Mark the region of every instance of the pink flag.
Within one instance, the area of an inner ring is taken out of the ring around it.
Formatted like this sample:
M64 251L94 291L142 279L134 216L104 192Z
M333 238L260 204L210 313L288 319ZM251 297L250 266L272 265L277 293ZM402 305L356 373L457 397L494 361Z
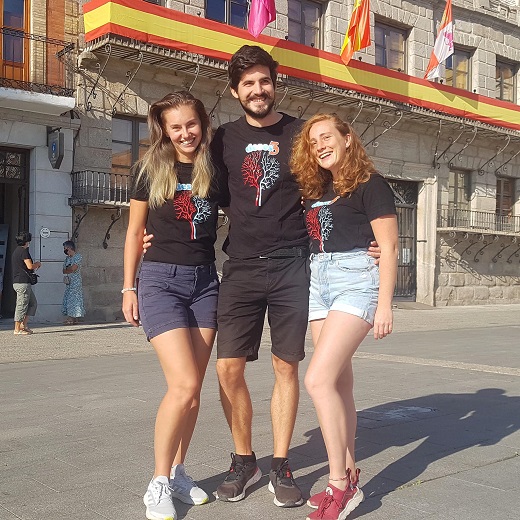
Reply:
M276 16L275 0L252 0L251 2L248 23L248 30L256 39L268 24L275 20Z
M446 7L440 25L438 34L430 60L424 77L429 80L432 80L440 76L439 65L450 56L454 53L453 40L453 29L454 25L452 15L452 11L451 0L447 0Z

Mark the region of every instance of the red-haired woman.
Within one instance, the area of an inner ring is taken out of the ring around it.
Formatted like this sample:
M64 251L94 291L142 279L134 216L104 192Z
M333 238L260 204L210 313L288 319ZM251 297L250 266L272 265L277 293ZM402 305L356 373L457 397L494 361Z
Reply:
M309 318L314 347L314 353L305 377L305 385L314 403L327 450L330 474L327 489L311 497L307 504L318 509L308 516L308 520L342 520L365 498L358 484L359 472L355 463L356 408L354 403L352 357L372 326L377 340L391 333L393 324L392 298L396 280L398 235L395 205L391 188L375 168L351 126L334 115L317 114L304 124L294 143L291 167L300 185L306 204L306 222L311 241L311 277ZM381 249L379 265L366 253L370 243L375 238Z

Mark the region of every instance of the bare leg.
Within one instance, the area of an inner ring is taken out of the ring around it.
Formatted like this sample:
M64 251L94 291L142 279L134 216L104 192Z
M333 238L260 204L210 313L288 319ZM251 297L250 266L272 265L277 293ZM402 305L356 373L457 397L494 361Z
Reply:
M348 443L345 464L345 468L351 468L355 467L355 456L354 452L355 446L355 438L357 426L357 415L353 395L353 377L352 364L350 364L350 371L348 368L338 377L337 388L339 393L344 399L347 421L347 425ZM322 320L311 321L310 327L314 346L318 343L321 331L325 321L323 318Z
M217 360L217 370L220 388L220 395L224 413L233 437L235 448L235 453L242 455L248 455L252 454L252 406L250 394L245 379L245 371L246 357L240 358L223 358Z
M174 464L184 463L186 455L195 427L200 407L200 394L207 366L209 361L216 332L214 329L202 329L192 328L190 331L191 339L195 361L197 366L200 384L197 394L195 396L188 414L184 430L182 434L181 442L173 461Z
M344 476L346 467L355 474L355 460L354 455L355 443L356 413L353 394L352 357L371 327L368 323L357 317L337 311L331 311L325 320L310 323L315 346L315 350L305 378L305 385L314 403L328 454L330 473L330 478L338 479ZM334 486L344 489L347 481L335 481Z
M272 361L275 377L275 381L271 403L271 415L273 432L274 448L273 456L285 458L287 457L294 428L299 399L298 362L286 362L277 357L272 354Z
M200 391L200 381L189 329L183 328L166 332L152 339L151 342L157 354L167 382L167 391L158 409L155 426L154 446L155 458L155 470L154 477L163 476L169 477L173 459L178 450L190 410L195 397Z

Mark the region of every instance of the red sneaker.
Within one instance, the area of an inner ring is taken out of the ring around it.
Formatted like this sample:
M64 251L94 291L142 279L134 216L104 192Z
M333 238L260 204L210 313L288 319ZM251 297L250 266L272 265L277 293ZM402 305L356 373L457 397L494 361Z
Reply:
M324 491L315 494L310 497L307 501L307 505L315 509L316 509L320 506L319 505L325 496L326 494L326 490L322 490Z
M364 499L364 495L361 489L358 485L359 477L359 468L356 472L356 477L355 481L350 481L350 470L347 470L348 483L347 488L343 491L330 484L325 491L312 496L307 503L313 508L311 504L316 502L316 498L322 497L316 511L312 512L307 518L307 520L344 520Z

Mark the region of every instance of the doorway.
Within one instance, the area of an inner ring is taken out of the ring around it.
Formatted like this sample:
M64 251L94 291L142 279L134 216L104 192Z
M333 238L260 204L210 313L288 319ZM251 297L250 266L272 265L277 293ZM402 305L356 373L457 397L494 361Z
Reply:
M0 224L3 230L0 241L5 243L0 247L2 251L0 261L0 273L3 283L2 297L0 303L0 314L5 317L13 316L17 296L12 288L12 272L10 262L11 255L16 245L15 237L18 232L28 230L29 218L29 151L21 149L0 147Z
M410 181L400 181L388 180L389 183L394 193L394 200L396 205L398 225L398 267L397 280L394 297L401 299L415 301L417 285L416 274L416 221L418 193L418 184Z

